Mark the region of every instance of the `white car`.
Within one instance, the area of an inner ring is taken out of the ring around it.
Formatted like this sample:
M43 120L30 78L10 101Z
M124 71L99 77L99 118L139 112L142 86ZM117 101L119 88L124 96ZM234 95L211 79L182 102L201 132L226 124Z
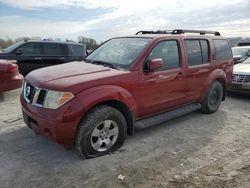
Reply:
M233 75L233 79L231 84L229 84L228 89L230 91L242 93L249 93L250 95L250 57L249 57L242 63L235 65L234 66Z

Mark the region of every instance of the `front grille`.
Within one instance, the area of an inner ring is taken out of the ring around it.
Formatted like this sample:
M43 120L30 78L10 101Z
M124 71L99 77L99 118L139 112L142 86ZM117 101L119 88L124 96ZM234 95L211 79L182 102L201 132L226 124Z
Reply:
M23 94L24 98L27 102L32 104L38 106L42 107L44 103L45 98L47 93L47 90L37 88L33 86L27 82L24 83Z
M250 83L250 75L244 75L238 74L234 74L233 77L233 81L239 83Z
M24 98L25 98L27 102L32 103L33 103L34 98L36 93L36 88L30 84L26 82L24 85Z
M44 102L47 92L46 90L41 89L38 96L36 103L39 105L43 105L44 103Z

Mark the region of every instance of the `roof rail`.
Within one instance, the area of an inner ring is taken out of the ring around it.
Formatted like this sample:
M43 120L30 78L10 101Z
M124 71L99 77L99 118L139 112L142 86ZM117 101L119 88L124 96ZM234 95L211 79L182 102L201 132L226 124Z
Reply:
M217 31L212 31L198 30L186 30L180 29L176 29L172 31L172 34L178 34L193 33L199 33L201 35L210 34L214 34L216 36L220 36L220 33Z
M140 34L178 34L193 33L199 33L200 35L211 34L215 35L216 36L220 36L220 33L217 31L213 31L197 30L187 30L179 29L176 29L172 30L164 30L152 31L148 31L144 30L146 31L141 30L143 31L139 31L135 34L137 35Z
M136 35L141 34L171 34L172 32L172 30L164 30L152 31L148 31L144 30L146 31L138 31L136 34Z

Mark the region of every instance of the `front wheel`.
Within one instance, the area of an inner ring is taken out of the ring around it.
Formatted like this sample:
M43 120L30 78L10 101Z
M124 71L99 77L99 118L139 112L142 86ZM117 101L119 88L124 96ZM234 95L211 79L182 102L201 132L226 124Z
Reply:
M97 157L102 156L119 148L123 143L125 139L127 130L126 120L125 119L121 112L114 108L109 106L101 105L103 106L98 106L92 109L86 116L79 126L78 132L76 137L75 144L76 149L80 155L87 157L85 158Z
M217 81L215 81L210 87L207 94L202 103L201 112L209 114L209 113L213 113L217 111L221 103L223 96L223 87L221 83Z

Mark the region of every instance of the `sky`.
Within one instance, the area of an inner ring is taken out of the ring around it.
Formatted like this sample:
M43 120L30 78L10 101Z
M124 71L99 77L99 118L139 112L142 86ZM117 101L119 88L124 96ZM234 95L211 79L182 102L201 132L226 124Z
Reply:
M77 36L84 36L96 39L98 42L107 40L112 37L133 34L140 30L149 30L190 29L215 30L221 32L222 36L231 37L237 36L246 37L250 37L250 0L208 0L206 1L198 0L107 0L0 0L0 38L15 38L27 36L28 37L57 38L77 40Z

